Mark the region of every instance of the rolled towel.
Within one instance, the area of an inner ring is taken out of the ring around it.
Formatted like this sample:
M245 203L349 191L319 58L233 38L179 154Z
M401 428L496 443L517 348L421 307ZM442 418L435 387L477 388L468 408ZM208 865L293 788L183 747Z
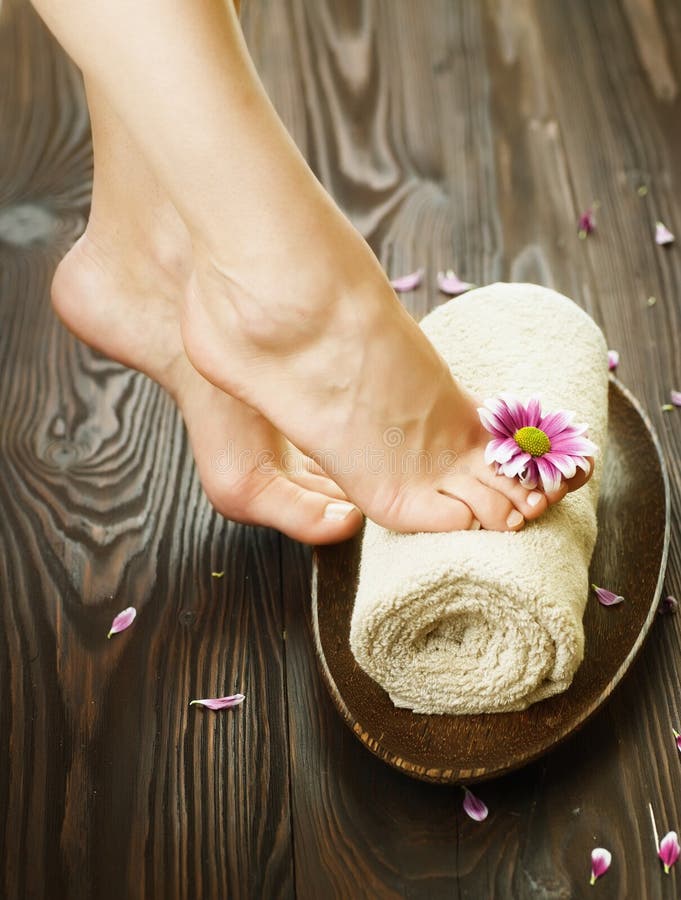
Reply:
M470 531L442 533L397 534L367 521L363 538L358 587L351 621L350 646L359 665L387 691L394 704L421 713L463 714L519 710L568 688L584 655L583 615L589 591L588 569L597 534L596 510L607 431L608 376L606 342L597 324L571 300L550 289L534 285L498 283L472 291L437 308L422 321L421 328L448 363L456 379L483 400L507 391L525 401L533 394L539 394L544 412L567 408L576 412L574 422L589 424L588 437L600 447L590 481L518 532Z

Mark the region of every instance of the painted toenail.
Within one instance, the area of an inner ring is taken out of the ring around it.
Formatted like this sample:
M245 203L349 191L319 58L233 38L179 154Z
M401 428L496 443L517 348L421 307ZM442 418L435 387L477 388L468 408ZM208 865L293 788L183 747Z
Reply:
M509 515L506 522L509 528L513 528L521 524L524 520L523 515L517 510L513 510Z
M534 507L540 502L542 497L542 493L537 491L531 491L527 497L527 502L529 506Z
M324 511L323 517L326 519L336 521L342 520L348 516L356 508L353 504L341 501L335 501L327 504Z

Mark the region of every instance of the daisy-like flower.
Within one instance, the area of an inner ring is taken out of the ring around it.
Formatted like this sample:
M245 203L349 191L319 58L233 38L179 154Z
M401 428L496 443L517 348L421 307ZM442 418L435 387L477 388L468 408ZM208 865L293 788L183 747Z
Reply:
M574 412L560 410L543 415L539 397L531 396L526 405L509 393L502 393L497 398L485 400L485 406L477 409L483 425L493 436L485 448L485 463L496 464L498 473L518 478L525 487L534 488L540 483L546 492L558 489L562 478L571 479L579 468L589 473L589 464L586 458L597 450L597 446L584 436L588 426L571 424Z

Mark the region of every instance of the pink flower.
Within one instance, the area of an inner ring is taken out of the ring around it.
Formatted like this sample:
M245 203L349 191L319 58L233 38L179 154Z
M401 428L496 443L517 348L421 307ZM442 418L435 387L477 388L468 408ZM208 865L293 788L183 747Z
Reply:
M616 350L608 350L608 369L611 371L617 368L620 360L619 352Z
M674 235L671 232L662 222L658 221L656 222L655 243L661 246L673 243L675 239Z
M681 850L677 835L675 831L670 831L661 839L658 851L658 855L664 865L665 874L669 874L670 867L676 862L679 857Z
M474 284L465 282L459 279L453 270L450 269L445 272L438 272L437 279L439 290L444 293L454 296L458 295L467 291L475 286Z
M677 407L681 407L681 391L677 391L672 389L670 392L671 404Z
M245 695L238 693L234 695L216 698L191 700L190 705L201 705L215 711L233 707L242 703L245 699Z
M598 587L592 583L592 586L597 596L600 603L605 606L610 606L618 604L624 601L624 597L616 594L604 588Z
M108 640L114 634L118 633L128 628L134 620L136 616L136 609L133 607L128 607L117 615L114 619L107 635Z
M590 884L594 884L597 878L601 877L609 868L611 864L612 858L611 852L604 848L593 848L591 855L591 864L592 862Z
M590 472L586 457L596 452L597 446L584 436L588 425L572 425L573 412L559 411L543 414L539 398L532 396L525 406L511 394L503 393L497 398L485 400L485 406L477 409L484 427L494 436L485 449L485 463L496 463L498 472L509 477L518 476L521 483L528 488L535 488L540 481L545 491L554 491L559 487L562 478L569 479L575 475L577 468Z
M484 802L471 793L465 786L464 788L465 795L463 803L463 808L469 817L477 821L482 821L488 816L488 809Z
M422 267L414 272L392 279L390 283L396 292L407 292L416 289L422 282L425 270Z
M584 239L595 230L596 222L593 210L589 208L580 216L578 226L578 235L580 239Z

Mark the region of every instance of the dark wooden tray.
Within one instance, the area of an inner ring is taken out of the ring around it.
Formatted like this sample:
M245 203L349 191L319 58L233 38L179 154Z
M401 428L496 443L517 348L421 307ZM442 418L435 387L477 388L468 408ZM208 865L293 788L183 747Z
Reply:
M666 467L654 429L638 402L617 379L611 376L609 395L609 444L598 509L599 534L590 570L590 581L624 594L626 602L606 609L591 594L585 613L585 657L568 691L537 703L522 712L469 715L425 715L394 707L387 693L357 665L349 647L349 629L356 586L361 537L340 545L316 548L313 559L312 616L316 654L323 679L342 718L365 747L387 763L413 777L432 782L449 783L482 781L512 771L538 758L580 728L608 698L636 658L655 619L661 593L668 550L670 522L670 493Z

